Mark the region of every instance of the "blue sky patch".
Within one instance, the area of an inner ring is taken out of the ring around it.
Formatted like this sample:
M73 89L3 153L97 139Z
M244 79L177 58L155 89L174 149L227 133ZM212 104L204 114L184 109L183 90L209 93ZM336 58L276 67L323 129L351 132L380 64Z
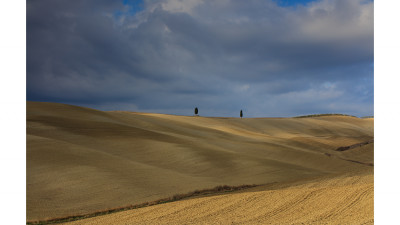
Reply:
M279 6L287 7L300 5L304 5L304 6L311 2L318 1L316 0L275 0Z

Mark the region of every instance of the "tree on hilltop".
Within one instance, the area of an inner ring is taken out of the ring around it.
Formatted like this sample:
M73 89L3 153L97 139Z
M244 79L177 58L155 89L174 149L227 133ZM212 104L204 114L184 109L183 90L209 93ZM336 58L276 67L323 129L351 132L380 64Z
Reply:
M198 108L196 107L194 111L195 115L198 115Z

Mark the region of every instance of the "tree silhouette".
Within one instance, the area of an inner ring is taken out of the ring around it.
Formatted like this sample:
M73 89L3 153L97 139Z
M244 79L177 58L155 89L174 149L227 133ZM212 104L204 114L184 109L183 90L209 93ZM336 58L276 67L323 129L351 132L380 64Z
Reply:
M198 108L196 107L194 111L195 115L198 115Z
M240 114L241 119L243 117L243 113L241 109Z

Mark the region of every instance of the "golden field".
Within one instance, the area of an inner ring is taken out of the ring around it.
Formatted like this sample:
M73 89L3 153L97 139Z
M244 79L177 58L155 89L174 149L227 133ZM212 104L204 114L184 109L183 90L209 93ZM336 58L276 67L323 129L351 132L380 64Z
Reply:
M119 224L374 224L374 209L373 175L371 169L357 173L349 173L336 177L326 177L298 182L263 186L239 192L191 199L120 212L76 221L64 224L72 225Z
M82 214L151 201L196 190L211 188L220 185L265 184L261 186L236 192L199 197L91 218L73 222L86 224L119 223L153 224L212 223L274 224L313 223L361 223L373 223L373 141L374 120L343 116L327 116L303 118L215 118L112 111L108 112L69 105L53 103L27 102L27 220L34 221ZM343 146L354 146L344 151L336 151ZM360 142L365 144L353 147Z

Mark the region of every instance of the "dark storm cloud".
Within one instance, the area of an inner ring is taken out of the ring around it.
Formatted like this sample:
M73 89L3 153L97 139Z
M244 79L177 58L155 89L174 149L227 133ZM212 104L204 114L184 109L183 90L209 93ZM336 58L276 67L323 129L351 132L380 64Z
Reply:
M108 110L118 109L191 115L195 106L199 107L203 115L234 116L243 108L247 116L289 116L311 113L349 113L361 116L373 114L373 2L360 0L317 1L283 8L273 1L261 0L242 1L236 0L212 1L179 0L134 2L130 1L79 1L44 0L27 2L27 100L64 102Z

